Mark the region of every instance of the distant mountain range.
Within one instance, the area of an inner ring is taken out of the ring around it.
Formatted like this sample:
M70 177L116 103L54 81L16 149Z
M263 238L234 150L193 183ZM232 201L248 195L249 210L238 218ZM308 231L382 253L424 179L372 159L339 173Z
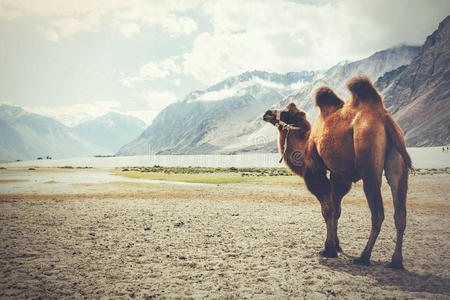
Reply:
M363 74L367 75L375 80L386 72L408 63L419 53L421 47L407 46L401 46L376 53L368 58L354 62L343 62L325 71L279 74L256 71L244 73L239 76L230 78L203 91L197 91L187 95L183 101L170 105L161 112L147 129L135 140L120 149L117 155L132 155L152 153L165 154L184 154L229 153L261 151L266 152L276 151L276 135L271 126L261 120L262 113L270 107L282 107L293 101L307 111L310 121L318 114L313 106L313 93L319 86L328 85L344 95L344 84L351 77Z
M269 108L282 108L292 101L306 111L308 119L313 123L319 111L314 106L314 93L317 88L325 85L331 87L345 100L349 97L344 84L353 76L365 75L372 79L384 97L384 104L403 129L408 146L432 146L449 144L450 112L450 15L440 23L438 29L427 38L423 46L400 46L377 52L369 57L354 62L344 61L327 70L294 72L281 74L258 71L247 72L224 80L204 90L191 92L178 102L170 105L160 112L150 126L136 118L115 113L110 113L70 128L53 119L26 111L19 107L0 104L0 160L30 159L49 156L56 158L79 157L101 154L131 155L154 154L224 154L248 152L277 152L276 133L272 126L261 120L262 114Z
M104 116L83 123L74 128L70 128L51 118L34 113L30 113L19 107L6 105L0 105L0 160L35 159L39 157L45 158L49 156L53 158L85 157L100 154L113 154L123 145L139 135L145 127L145 123L135 118L114 113L110 113Z
M152 153L163 154L203 154L218 153L225 154L245 152L277 152L276 133L271 126L261 120L262 113L269 108L282 108L292 101L306 111L309 120L314 121L318 113L313 100L315 89L324 85L332 88L345 100L349 96L344 84L354 76L365 75L372 79L385 97L385 105L404 130L407 146L435 146L449 143L450 96L449 41L449 16L439 26L438 30L428 37L423 46L400 46L380 51L367 58L352 62L342 62L325 71L278 74L255 71L230 78L204 91L197 91L189 94L181 101L165 108L139 137L119 150L117 155L132 155Z
M242 129L260 115L263 109L276 103L295 90L321 76L321 72L292 72L284 75L258 71L244 73L238 76L229 78L203 91L196 91L189 94L181 101L170 105L161 112L147 129L136 139L119 150L118 155L131 155L153 153L177 154L208 153L220 152L229 142L241 134Z
M108 153L113 154L125 144L129 142L141 134L143 130L147 127L147 124L137 118L113 112L110 112L102 116L92 120L86 121L74 127L73 130L76 134L91 144L96 145L99 149L100 153Z

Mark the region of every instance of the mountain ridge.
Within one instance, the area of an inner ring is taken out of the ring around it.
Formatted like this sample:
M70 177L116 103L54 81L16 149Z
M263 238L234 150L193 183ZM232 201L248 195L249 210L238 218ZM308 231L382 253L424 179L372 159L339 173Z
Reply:
M189 94L181 101L170 105L161 112L147 129L135 140L129 144L125 145L118 151L116 155L132 155L153 153L162 154L200 154L215 153L226 154L253 151L276 151L276 136L271 128L267 128L266 124L261 120L261 116L268 107L282 107L293 101L308 112L308 117L311 121L317 113L314 111L313 94L318 86L329 85L341 91L349 77L368 73L376 78L393 69L410 62L420 51L420 47L403 45L377 52L365 59L353 62L341 62L327 70L315 72L309 71L281 74L258 71L247 72L224 80L202 91L195 91ZM207 101L209 96L215 96L214 101ZM225 97L216 97L220 94Z
M118 151L117 155L129 155L153 153L177 154L182 153L208 153L220 150L222 141L227 135L233 135L233 130L238 130L243 125L254 119L261 112L262 108L270 105L279 100L292 91L295 84L301 85L311 80L320 73L312 71L300 72L291 72L284 74L279 74L260 71L252 71L228 78L204 90L191 92L185 96L183 100L168 106L159 114L148 128L134 141L124 146ZM233 116L233 112L239 109L239 115ZM220 130L226 124L228 130ZM270 81L271 77L274 81Z
M114 153L120 146L115 149L106 149L96 141L89 141L75 131L75 129L67 126L53 118L30 112L18 106L14 106L5 104L0 104L0 134L2 138L0 141L0 160L34 159L41 157L63 158L92 156L97 154ZM128 116L117 114L127 119ZM129 133L127 131L127 141L129 137Z

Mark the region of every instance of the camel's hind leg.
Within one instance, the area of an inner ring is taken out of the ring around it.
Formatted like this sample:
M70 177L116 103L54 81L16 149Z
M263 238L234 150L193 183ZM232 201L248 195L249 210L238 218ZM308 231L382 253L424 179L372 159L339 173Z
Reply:
M370 259L372 251L380 231L384 218L384 211L381 192L381 182L385 158L385 136L384 129L381 131L374 127L373 129L360 132L355 131L355 160L356 166L360 173L363 183L363 187L371 212L371 221L372 225L370 235L365 248L359 258L354 261L357 264L370 265ZM376 143L371 141L378 141Z
M392 150L386 158L385 165L385 175L391 188L395 212L394 215L395 224L397 232L397 237L395 250L393 255L391 263L387 265L387 267L401 269L403 269L402 245L403 241L404 232L406 225L406 202L408 183L408 171L398 151Z
M378 180L372 176L366 176L366 178L363 178L363 186L364 190L371 212L371 218L372 226L369 238L365 248L362 253L360 257L354 261L357 264L370 265L370 259L373 248L380 231L384 218L384 210L383 206L381 193L380 188L381 186L380 181L382 180Z

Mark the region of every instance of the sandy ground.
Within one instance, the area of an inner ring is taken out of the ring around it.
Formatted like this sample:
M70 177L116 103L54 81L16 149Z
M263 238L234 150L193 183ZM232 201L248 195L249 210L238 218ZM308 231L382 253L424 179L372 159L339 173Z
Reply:
M386 218L372 256L372 266L366 267L352 264L351 260L360 254L368 238L370 227L370 215L359 184L355 184L349 195L344 199L339 231L343 253L337 258L329 259L318 256L325 238L325 226L320 213L320 207L301 182L296 186L244 184L199 186L157 184L119 183L75 184L58 188L58 184L47 185L45 192L16 192L3 187L0 197L0 298L102 298L253 298L260 299L293 297L318 299L405 298L450 299L450 175L410 176L410 189L408 201L408 222L404 246L404 264L407 271L398 271L384 268L394 249L395 233L391 200L387 184L383 185L386 213Z

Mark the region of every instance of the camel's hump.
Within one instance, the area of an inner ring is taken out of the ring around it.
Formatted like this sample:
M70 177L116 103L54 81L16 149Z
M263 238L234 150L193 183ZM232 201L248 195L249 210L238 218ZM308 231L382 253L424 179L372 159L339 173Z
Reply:
M355 77L351 79L347 83L347 87L352 95L353 101L355 105L359 102L372 103L382 103L382 99L376 88L374 86L372 82L368 77L364 76L358 76L360 77Z
M321 114L324 116L329 114L339 109L343 106L344 102L337 96L331 88L327 87L321 87L317 89L315 97L315 101L316 105L320 108Z

